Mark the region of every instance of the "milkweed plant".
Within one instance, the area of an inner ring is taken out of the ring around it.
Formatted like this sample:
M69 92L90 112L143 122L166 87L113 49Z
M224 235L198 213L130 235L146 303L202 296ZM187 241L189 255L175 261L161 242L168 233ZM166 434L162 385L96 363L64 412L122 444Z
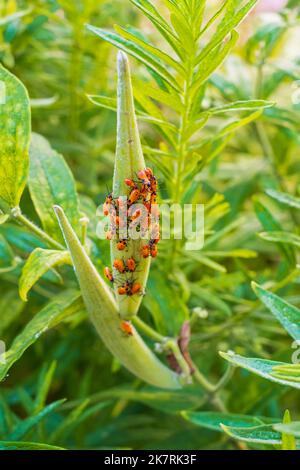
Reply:
M300 64L296 46L300 29L300 9L297 1L169 0L64 1L0 1L0 449L222 449L297 450L300 445L299 391L300 387L299 232L299 158Z

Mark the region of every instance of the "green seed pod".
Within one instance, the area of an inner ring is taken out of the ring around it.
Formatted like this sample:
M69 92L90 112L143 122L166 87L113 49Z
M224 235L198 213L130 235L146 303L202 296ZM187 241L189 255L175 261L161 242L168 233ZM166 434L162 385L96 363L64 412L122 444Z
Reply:
M129 64L127 57L123 52L118 52L118 104L117 141L113 185L113 199L118 198L123 196L130 197L130 190L125 183L125 179L136 180L138 171L145 169L145 161L143 155L136 119ZM121 238L113 238L111 241L111 258L115 281L115 291L121 317L125 319L130 319L137 314L143 295L149 273L151 258L143 258L141 255L142 247L148 243L145 239L127 239L125 250L118 250L118 242ZM125 260L125 266L128 259L134 259L136 265L136 269L134 273L128 273L121 274L114 267L115 260ZM119 287L126 284L126 282L134 282L136 286L140 284L140 291L132 295L119 295Z
M131 325L131 334L127 335L121 328L121 321L118 312L118 307L114 298L110 290L95 268L66 217L63 211L59 206L55 206L54 209L56 214L67 246L70 252L75 271L86 307L92 321L95 326L98 333L109 350L127 369L141 379L150 384L161 388L170 389L180 389L181 385L179 376L161 363L158 359L146 345L133 326Z

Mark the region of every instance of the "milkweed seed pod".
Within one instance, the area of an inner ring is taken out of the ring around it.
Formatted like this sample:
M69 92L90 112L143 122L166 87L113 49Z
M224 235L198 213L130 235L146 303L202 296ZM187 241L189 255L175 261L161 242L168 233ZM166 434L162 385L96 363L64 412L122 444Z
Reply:
M127 197L127 208L128 218L133 227L138 225L137 209L133 209L136 204L141 205L144 210L142 188L144 182L138 176L146 167L140 140L134 107L134 103L129 64L127 57L123 52L118 52L118 102L117 125L117 139L113 186L113 199L118 200L123 197ZM147 244L147 240L140 238L132 239L128 232L128 238L124 240L118 235L111 239L111 263L113 267L115 281L115 292L120 315L124 319L128 320L137 314L143 295L148 277L151 258L142 256L141 252L143 245ZM121 273L116 267L116 262L121 256L127 266L127 260L134 260L136 269ZM124 295L124 284L135 286L139 285L141 289L127 289Z

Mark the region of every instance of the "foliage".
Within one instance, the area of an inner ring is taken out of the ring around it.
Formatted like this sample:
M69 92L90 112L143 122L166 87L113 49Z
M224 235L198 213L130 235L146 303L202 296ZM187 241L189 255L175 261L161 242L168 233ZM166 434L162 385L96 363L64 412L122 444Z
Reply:
M255 15L255 0L206 2L202 0L137 0L125 1L0 0L0 80L5 84L8 100L0 105L0 336L7 346L4 363L0 355L0 449L90 449L113 448L226 449L241 448L294 450L299 447L299 408L300 368L297 353L300 341L298 248L300 244L299 221L299 59L292 54L285 58L286 49L293 49L299 28L299 6L293 1L272 17ZM161 240L159 257L151 265L150 277L135 326L140 335L134 345L131 338L120 337L116 348L117 324L108 317L117 313L113 294L100 276L110 259L109 244L95 236L99 218L95 210L112 186L118 104L115 75L117 48L130 56L136 113L145 159L159 176L161 202L205 204L205 245L201 251L186 251L187 240ZM188 336L188 326L192 332L189 347L194 372L190 385L181 383L177 390L164 389L159 375L153 387L144 363L150 360L172 377L165 355L185 366L180 341ZM104 345L87 317L86 306L97 328L97 315L106 321L98 329ZM102 309L91 310L96 298ZM72 268L72 261L76 268L80 290Z

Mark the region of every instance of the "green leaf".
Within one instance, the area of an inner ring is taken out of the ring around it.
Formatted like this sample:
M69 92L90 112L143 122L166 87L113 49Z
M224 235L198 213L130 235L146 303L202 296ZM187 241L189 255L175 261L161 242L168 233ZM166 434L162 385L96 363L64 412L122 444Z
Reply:
M283 432L282 430L282 450L296 450L296 442L295 438L293 434L289 434L285 429ZM290 425L291 423L291 419L290 415L289 410L286 410L284 415L283 422L284 425ZM276 430L276 428L274 425L274 429Z
M222 428L226 434L235 439L246 442L273 446L282 443L281 434L273 430L272 425L264 425L256 426L251 428L237 427L233 427L222 425Z
M9 218L9 215L7 214L1 214L0 212L0 225L4 224Z
M267 241L278 243L286 244L295 246L299 248L300 246L300 236L287 232L275 231L271 231L273 232L265 232L259 233L259 236L263 239Z
M22 194L25 187L28 174L29 160L28 154L31 126L30 109L28 93L22 83L13 75L0 65L0 206L4 212L9 209L19 205Z
M145 304L150 313L159 332L165 335L173 336L177 335L184 321L188 319L188 310L184 301L179 297L165 280L158 274L151 276L147 284L147 295L145 299ZM176 315L174 315L174 311L177 311Z
M285 422L274 425L274 429L279 432L281 432L290 436L294 436L300 438L300 421L295 421L297 422L291 422L287 423ZM293 449L286 449L289 450L295 450Z
M154 100L164 104L165 105L174 109L177 113L181 113L184 111L184 107L180 99L177 95L169 93L161 89L155 87L150 84L136 78L133 79L134 90L138 89L146 95Z
M262 110L258 110L243 117L238 120L234 121L229 124L225 126L218 132L217 137L218 138L226 136L226 135L231 133L249 124L261 116L262 112Z
M32 442L20 441L0 441L0 450L54 450L65 450L64 448L47 444L45 443Z
M15 257L13 252L10 246L4 237L0 233L0 271L4 272L5 270L10 269L16 267Z
M79 291L70 290L63 293L54 300L48 304L29 322L21 333L17 336L15 338L11 346L5 353L5 363L0 363L0 381L4 379L7 373L12 366L23 354L31 345L37 341L39 337L49 329L55 326L65 319L78 311L83 309Z
M52 361L49 368L47 364L43 366L42 370L39 376L37 387L38 392L34 402L33 414L37 414L44 408L52 381L56 369L57 363L56 361Z
M184 418L196 425L211 430L215 431L222 432L222 425L231 427L246 428L253 427L259 425L274 423L278 423L278 419L272 419L264 417L256 416L249 416L240 414L230 413L209 412L185 411L182 414Z
M76 192L75 183L73 176L63 157L53 150L47 140L38 134L33 134L30 149L30 165L29 186L30 194L45 231L57 241L62 242L63 238L59 229L58 223L52 208L56 204L63 204L67 214L76 230L79 232L79 223L80 217L78 197Z
M173 88L176 90L179 90L177 84L173 77L168 71L164 65L159 61L151 54L140 46L136 44L131 41L124 39L118 35L113 32L107 31L103 29L95 27L91 25L87 25L88 30L94 33L106 41L117 47L119 49L131 55L148 67L153 70L156 74Z
M16 289L14 288L1 293L0 302L0 338L4 331L19 317L24 308L24 304L19 297Z
M29 417L20 422L16 427L12 433L7 437L9 441L16 441L22 439L30 430L36 426L47 416L52 413L62 405L67 399L62 399L54 402L50 404L44 408L37 414Z
M270 101L260 100L249 100L247 101L238 101L222 106L214 108L211 108L207 110L209 113L214 115L219 114L238 111L250 111L256 109L258 110L274 106L274 103Z
M158 118L154 117L153 115L147 114L140 110L136 110L136 114L138 121L147 122L160 127L172 130L174 132L176 132L176 127L171 123L162 119L162 117ZM87 95L88 99L94 104L105 109L108 109L112 111L117 112L117 100L113 98L102 95ZM138 103L140 97L136 97ZM148 85L147 88L148 91Z
M28 8L28 9L19 11L5 16L0 18L0 26L3 26L8 24L9 23L14 22L19 19L29 14L32 10L32 8Z
M198 58L197 63L201 63L207 56L212 51L223 41L230 32L232 32L246 16L255 5L257 2L257 0L251 0L236 12L234 7L231 7L232 1L229 1L227 8L228 10L213 36L209 42L202 50Z
M255 283L252 283L252 287L254 291L258 297L277 319L282 325L289 334L296 340L300 340L300 310L282 299L276 295L264 289Z
M274 199L282 204L293 208L300 209L300 198L295 197L287 193L280 192L275 190L270 189L266 191L267 194Z
M286 365L285 363L279 362L256 358L247 358L236 354L232 352L227 353L221 352L219 354L226 360L231 363L237 366L241 367L262 377L273 382L284 385L290 386L295 388L300 389L300 383L293 381L290 379L284 379L274 376L273 369L275 367L281 367Z
M160 14L153 4L148 0L130 0L134 5L142 11L145 15L153 24L170 45L179 57L182 57L181 44L178 38L172 29L169 25Z
M175 60L169 55L145 41L129 30L119 26L115 24L114 28L117 33L125 39L134 43L155 58L160 65L161 61L168 65L172 67L180 73L182 74L184 71L180 63Z
M52 250L47 250L40 248L36 248L30 255L26 262L22 270L22 274L19 283L19 290L20 296L23 301L27 301L27 295L30 290L34 285L47 271L52 269L56 266L60 266L64 264L71 264L70 254L66 251Z
M229 40L224 44L219 47L217 51L213 50L209 53L207 55L200 65L198 72L194 75L194 83L190 90L195 93L199 88L212 74L223 62L232 49L236 43L238 39L239 35L236 31L232 31Z
M260 222L262 226L266 231L271 232L281 231L282 229L280 225L277 221L272 215L270 211L261 203L255 199L254 202L254 207L256 215ZM278 248L285 257L290 264L294 265L296 260L295 261L295 256L294 251L292 247L285 244L278 244Z

